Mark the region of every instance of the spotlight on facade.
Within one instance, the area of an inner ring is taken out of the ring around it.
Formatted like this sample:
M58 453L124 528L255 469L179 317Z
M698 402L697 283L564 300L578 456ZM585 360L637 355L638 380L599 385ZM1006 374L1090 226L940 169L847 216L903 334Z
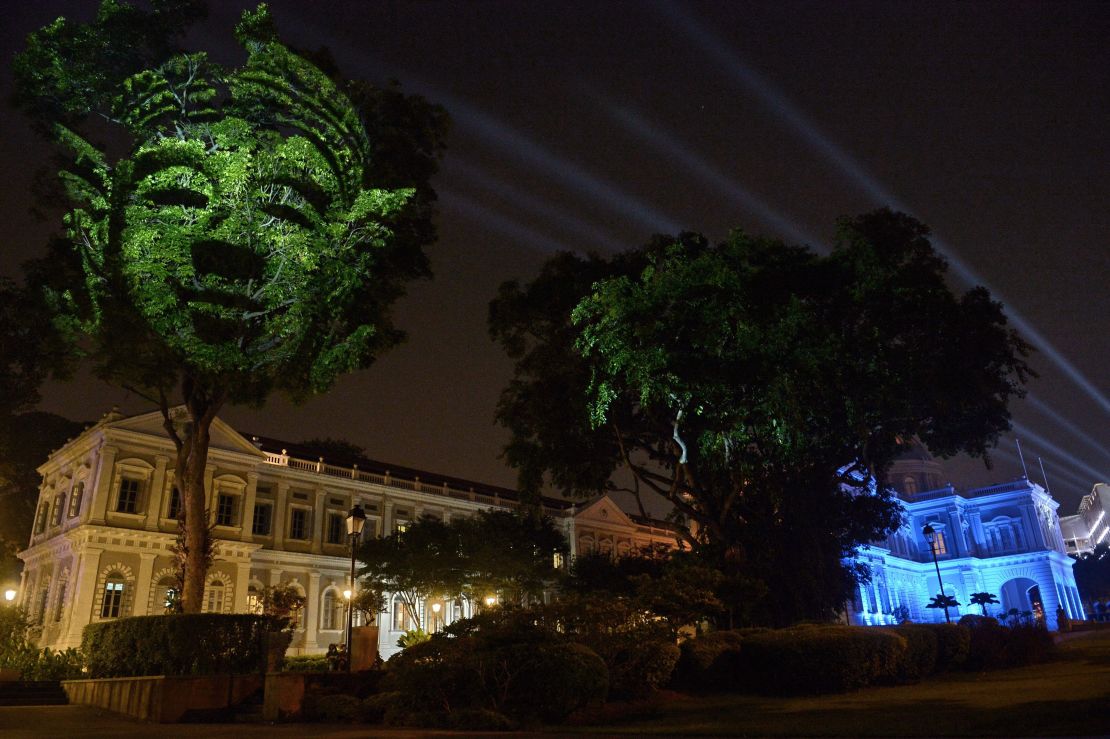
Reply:
M4 598L6 602L10 603L15 600L18 592L14 589L10 588L4 591Z

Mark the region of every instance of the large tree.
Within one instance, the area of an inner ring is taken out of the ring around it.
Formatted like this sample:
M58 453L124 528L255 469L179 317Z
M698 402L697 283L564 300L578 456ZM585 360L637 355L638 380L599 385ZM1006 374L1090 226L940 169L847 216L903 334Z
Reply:
M606 486L659 495L669 504L677 533L731 575L755 575L769 586L760 618L770 622L825 617L841 604L856 575L842 563L858 544L883 536L899 519L891 492L878 483L902 441L916 436L942 457L960 452L982 456L1009 425L1008 405L1029 373L1026 344L1008 327L1001 308L982 287L957 296L945 282L946 263L931 248L926 227L907 216L884 210L840 222L834 251L827 256L738 232L716 246L696 234L657 239L640 251L612 260L608 276L597 258L556 257L533 285L506 285L491 307L491 331L517 361L516 375L502 396L498 417L514 434L506 453L526 486L537 487L546 477L572 494L589 495ZM555 392L564 406L556 418L545 413Z
M74 206L65 218L74 271L37 270L74 342L92 360L99 375L156 401L163 412L165 429L176 447L175 479L183 494L186 559L183 605L188 612L201 608L207 528L203 482L211 423L226 402L259 403L276 390L297 398L326 390L340 373L366 366L404 337L391 321L390 307L411 279L429 275L423 249L433 238L431 177L442 148L445 114L421 99L342 80L280 43L265 5L245 14L235 33L247 54L241 68L223 68L202 53L181 53L176 46L190 22L202 14L189 0L154 0L147 10L105 0L92 24L59 20L31 35L16 65L18 99L66 156L61 178Z

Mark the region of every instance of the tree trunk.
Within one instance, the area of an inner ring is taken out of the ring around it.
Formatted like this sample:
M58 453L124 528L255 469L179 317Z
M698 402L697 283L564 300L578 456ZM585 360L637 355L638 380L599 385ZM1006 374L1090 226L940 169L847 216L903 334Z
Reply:
M196 613L201 611L211 547L204 482L210 441L210 427L224 401L222 393L210 394L198 383L187 377L182 384L187 416L183 425L174 424L167 408L163 408L167 430L176 445L175 478L180 494L184 513L184 571L182 579L181 607L184 613Z

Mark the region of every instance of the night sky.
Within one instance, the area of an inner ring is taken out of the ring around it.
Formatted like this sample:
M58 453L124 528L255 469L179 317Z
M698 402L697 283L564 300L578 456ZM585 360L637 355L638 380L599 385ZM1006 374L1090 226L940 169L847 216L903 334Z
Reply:
M603 3L271 2L283 38L299 48L330 47L346 75L381 83L391 78L447 108L454 122L437 186L441 201L440 240L430 251L435 280L416 284L395 312L411 339L368 370L343 378L329 394L297 407L275 397L261 410L229 408L221 415L238 428L294 441L317 436L346 437L381 460L511 487L515 476L497 457L507 435L492 422L495 403L512 367L485 333L486 306L503 279L530 279L546 257L559 248L608 253L641 245L653 234L695 229L717 241L734 226L826 249L837 217L886 206L908 211L930 225L961 289L974 282L987 285L1038 352L1031 361L1041 376L1013 409L1031 479L1042 483L1038 455L1066 515L1095 482L1110 479L1110 31L1110 5L1103 3ZM4 226L0 273L15 277L20 261L39 254L53 226L29 215L32 177L50 150L6 104L0 118L0 210ZM96 419L115 402L126 412L149 410L146 401L87 379L46 386L41 408L78 419ZM95 2L34 2L4 8L1 96L11 96L10 60L27 33L61 14L88 18ZM238 59L230 31L245 2L220 2L188 43L230 63ZM990 472L977 460L950 463L950 480L960 487L1013 479L1022 473L1010 436L1001 443Z

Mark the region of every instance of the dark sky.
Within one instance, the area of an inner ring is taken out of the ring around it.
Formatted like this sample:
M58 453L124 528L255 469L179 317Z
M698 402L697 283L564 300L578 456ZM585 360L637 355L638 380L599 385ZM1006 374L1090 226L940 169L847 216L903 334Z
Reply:
M436 279L415 286L396 311L411 340L366 371L346 377L329 394L298 407L276 398L260 410L229 408L222 416L238 427L296 441L315 436L347 437L378 459L509 486L515 477L497 458L505 436L491 418L511 366L485 334L486 305L503 279L532 277L548 253L561 248L608 252L640 245L653 233L692 229L719 240L736 226L824 248L837 218L885 205L908 211L932 226L939 246L953 262L956 285L987 284L1039 352L1032 360L1041 376L1014 410L1031 478L1042 481L1036 458L1042 456L1052 489L1068 514L1095 482L1110 479L1110 71L1110 5L1103 3L771 3L271 2L282 36L298 47L330 46L346 75L381 82L391 78L447 107L455 123L437 186L441 197L440 240L430 251ZM40 252L50 227L27 214L32 175L49 150L8 107L0 118L1 208L5 234L0 273L14 276L21 261ZM127 411L146 410L145 401L87 381L47 386L42 408L76 418L95 419L116 401ZM35 2L9 6L1 31L4 63L0 94L10 95L10 58L28 32L61 14L88 18L93 2ZM1009 480L1022 474L1011 438L1004 440L990 472L978 460L951 463L951 480L960 487ZM230 30L245 2L220 2L189 43L233 60Z

